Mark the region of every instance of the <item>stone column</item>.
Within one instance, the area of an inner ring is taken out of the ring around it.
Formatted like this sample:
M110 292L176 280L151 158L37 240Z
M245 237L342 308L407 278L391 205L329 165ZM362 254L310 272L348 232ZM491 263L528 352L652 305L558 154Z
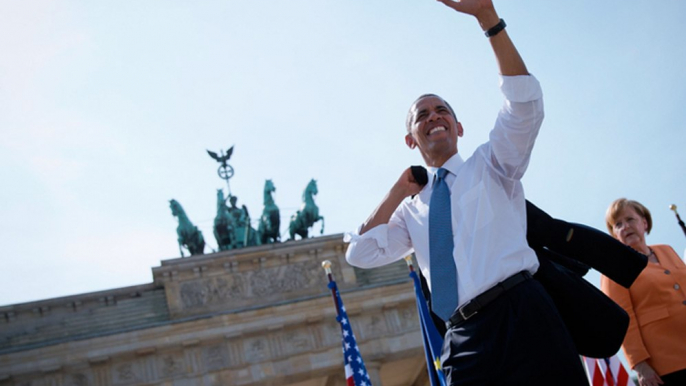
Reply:
M382 386L382 383L380 373L381 363L376 361L365 361L365 366L369 375L371 384L374 386Z
M347 386L347 383L344 374L340 372L338 372L335 374L329 375L326 381L325 386Z

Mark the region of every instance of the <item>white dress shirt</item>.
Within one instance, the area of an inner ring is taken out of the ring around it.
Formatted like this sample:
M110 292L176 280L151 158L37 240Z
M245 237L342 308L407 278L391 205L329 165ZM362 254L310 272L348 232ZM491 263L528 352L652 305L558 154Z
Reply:
M446 180L451 192L452 225L454 241L454 256L458 279L458 297L460 306L501 281L523 270L535 273L539 265L536 255L526 242L526 220L525 199L521 179L528 165L533 146L544 116L541 87L535 77L529 76L502 76L500 87L506 99L487 142L479 147L465 162L457 153L442 166L449 171ZM394 262L414 252L421 270L431 288L428 221L432 184L436 168L429 168L429 182L414 198L405 200L396 210L388 223L377 226L360 235L358 231L345 234L345 241L351 241L345 258L351 265L363 268L373 268Z

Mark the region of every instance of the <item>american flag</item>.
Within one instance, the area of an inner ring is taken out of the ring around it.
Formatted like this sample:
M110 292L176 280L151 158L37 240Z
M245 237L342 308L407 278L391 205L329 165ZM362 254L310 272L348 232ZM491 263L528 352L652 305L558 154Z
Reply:
M584 361L591 386L635 386L635 383L630 378L628 373L616 355L609 358L600 358L602 359L584 357Z
M335 299L338 315L337 320L341 326L342 336L342 346L344 359L346 380L348 386L371 386L371 382L358 347L352 330L351 325L337 287L335 281L331 281L328 286L335 294Z

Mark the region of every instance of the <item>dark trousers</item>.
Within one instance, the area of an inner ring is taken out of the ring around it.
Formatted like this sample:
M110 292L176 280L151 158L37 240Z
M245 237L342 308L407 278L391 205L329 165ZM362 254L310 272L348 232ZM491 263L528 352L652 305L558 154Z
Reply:
M672 373L666 374L661 376L662 381L663 379L664 385L662 386L681 386L686 385L686 368Z
M462 386L473 385L555 385L568 386L588 385L588 381L573 342L553 302L540 283L535 280L527 280L506 292L469 319L449 329L446 334L441 358L442 366L449 384Z

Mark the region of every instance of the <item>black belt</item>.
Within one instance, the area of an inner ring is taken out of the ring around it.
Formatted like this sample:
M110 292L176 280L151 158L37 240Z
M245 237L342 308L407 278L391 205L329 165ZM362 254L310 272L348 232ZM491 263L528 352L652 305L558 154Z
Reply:
M528 271L522 271L512 276L479 295L457 309L450 318L446 325L448 329L474 316L480 310L508 290L523 282L533 277Z

